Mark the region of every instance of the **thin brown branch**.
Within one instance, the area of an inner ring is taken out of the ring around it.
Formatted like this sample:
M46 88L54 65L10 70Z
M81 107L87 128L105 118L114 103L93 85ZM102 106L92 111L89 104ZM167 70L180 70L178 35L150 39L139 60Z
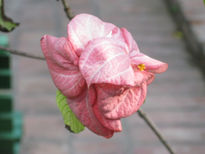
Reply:
M70 20L74 17L71 12L71 10L69 6L66 1L67 0L61 0L62 4L64 8L64 11L68 19Z
M15 50L13 49L7 48L0 46L0 50L3 51L5 51L15 55L21 56L25 57L30 58L41 60L45 60L45 58L40 56L35 55L27 53L27 52Z
M172 149L165 139L164 138L158 129L152 121L153 120L149 119L145 112L142 110L140 109L137 111L139 115L147 124L155 134L158 138L160 141L165 147L169 152L170 154L174 154L173 150Z

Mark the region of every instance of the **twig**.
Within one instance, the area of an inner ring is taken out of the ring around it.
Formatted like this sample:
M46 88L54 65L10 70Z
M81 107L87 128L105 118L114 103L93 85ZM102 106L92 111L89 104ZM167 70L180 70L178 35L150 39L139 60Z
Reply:
M71 12L71 10L66 1L67 0L61 0L62 3L64 8L65 13L68 19L70 20L74 17Z
M162 135L158 129L155 125L151 120L152 119L149 119L145 112L140 109L137 111L139 115L147 124L155 134L158 138L160 141L170 153L170 154L174 154L173 150L172 149L165 139L164 139Z
M14 50L14 49L7 48L0 46L0 50L3 51L5 51L15 55L21 56L25 57L30 58L41 60L45 60L45 58L40 56L33 55L23 51Z

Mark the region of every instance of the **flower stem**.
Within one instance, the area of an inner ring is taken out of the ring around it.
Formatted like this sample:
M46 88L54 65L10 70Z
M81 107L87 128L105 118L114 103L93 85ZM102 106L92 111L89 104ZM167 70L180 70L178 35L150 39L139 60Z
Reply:
M21 56L25 57L30 58L41 60L45 60L45 58L40 56L35 55L27 53L27 52L15 50L13 49L7 48L0 46L0 51L5 51L15 55Z
M165 147L169 152L170 154L174 154L173 150L172 149L168 143L164 138L158 129L152 121L142 109L140 109L136 112L138 112L138 114L146 123L151 129L158 138L160 141Z

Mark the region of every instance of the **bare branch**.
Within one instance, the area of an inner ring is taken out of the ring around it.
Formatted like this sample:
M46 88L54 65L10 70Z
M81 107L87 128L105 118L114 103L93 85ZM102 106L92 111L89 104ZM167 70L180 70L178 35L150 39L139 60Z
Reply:
M68 19L70 20L74 17L71 12L71 10L66 1L67 0L61 0L62 4L64 8L64 11Z
M139 115L147 124L155 134L158 138L160 141L165 147L169 152L170 154L174 154L173 150L172 149L165 139L164 138L158 129L152 121L153 120L149 119L145 112L140 109L137 111Z
M13 49L7 48L0 46L0 50L3 51L5 51L15 55L21 56L25 57L30 58L41 60L45 60L45 58L40 56L35 55L27 53L27 52L15 50Z

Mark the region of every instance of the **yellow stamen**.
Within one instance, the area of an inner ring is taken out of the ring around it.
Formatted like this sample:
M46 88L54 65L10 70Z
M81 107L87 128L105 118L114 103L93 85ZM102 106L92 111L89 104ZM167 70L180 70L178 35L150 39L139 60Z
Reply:
M140 64L137 66L140 71L144 71L146 67L145 68L145 64Z

